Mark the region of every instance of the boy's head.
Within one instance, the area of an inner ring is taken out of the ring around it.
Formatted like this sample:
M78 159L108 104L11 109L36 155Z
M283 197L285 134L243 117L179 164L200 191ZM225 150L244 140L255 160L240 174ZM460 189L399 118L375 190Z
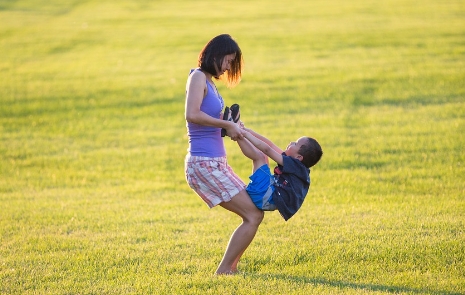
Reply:
M308 169L313 166L320 160L323 153L321 147L318 142L314 139L309 137L301 137L295 142L291 142L285 150L285 155L299 159Z

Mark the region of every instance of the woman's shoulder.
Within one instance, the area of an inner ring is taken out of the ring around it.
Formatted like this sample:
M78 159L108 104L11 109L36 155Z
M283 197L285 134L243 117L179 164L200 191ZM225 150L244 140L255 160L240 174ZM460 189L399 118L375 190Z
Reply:
M197 89L204 89L204 91L206 91L207 85L207 78L205 74L199 69L192 69L190 74L187 80L186 88L186 92L189 88L193 87Z
M189 76L189 80L198 82L202 82L205 83L207 78L206 77L205 73L203 72L198 68L194 69L191 69Z
M189 76L201 76L206 77L205 73L199 68L192 68L194 69L190 69Z

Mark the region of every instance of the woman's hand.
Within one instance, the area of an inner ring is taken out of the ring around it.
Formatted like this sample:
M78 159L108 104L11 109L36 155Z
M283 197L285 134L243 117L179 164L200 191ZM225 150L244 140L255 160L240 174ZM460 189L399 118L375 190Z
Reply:
M227 134L232 140L236 141L240 139L243 139L243 132L240 126L240 125L230 121L228 125L229 126L225 128L227 132Z

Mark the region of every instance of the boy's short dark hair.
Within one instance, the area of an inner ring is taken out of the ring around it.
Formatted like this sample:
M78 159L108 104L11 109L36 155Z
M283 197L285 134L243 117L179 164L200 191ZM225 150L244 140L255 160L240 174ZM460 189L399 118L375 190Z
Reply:
M302 163L308 168L312 167L313 166L318 163L318 162L321 158L323 153L322 149L320 145L315 139L308 137L307 136L307 141L308 143L301 146L298 153L303 156L303 158Z

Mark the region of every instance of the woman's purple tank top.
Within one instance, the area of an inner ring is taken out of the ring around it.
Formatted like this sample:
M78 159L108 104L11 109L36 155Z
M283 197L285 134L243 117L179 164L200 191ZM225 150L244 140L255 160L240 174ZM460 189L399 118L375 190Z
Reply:
M189 139L189 146L188 151L192 156L215 157L224 157L226 154L223 139L221 136L221 128L199 125L191 122L187 122L187 132ZM204 98L201 105L200 110L212 117L219 118L224 106L223 100L213 85L207 81L207 94ZM190 75L195 69L191 69Z

